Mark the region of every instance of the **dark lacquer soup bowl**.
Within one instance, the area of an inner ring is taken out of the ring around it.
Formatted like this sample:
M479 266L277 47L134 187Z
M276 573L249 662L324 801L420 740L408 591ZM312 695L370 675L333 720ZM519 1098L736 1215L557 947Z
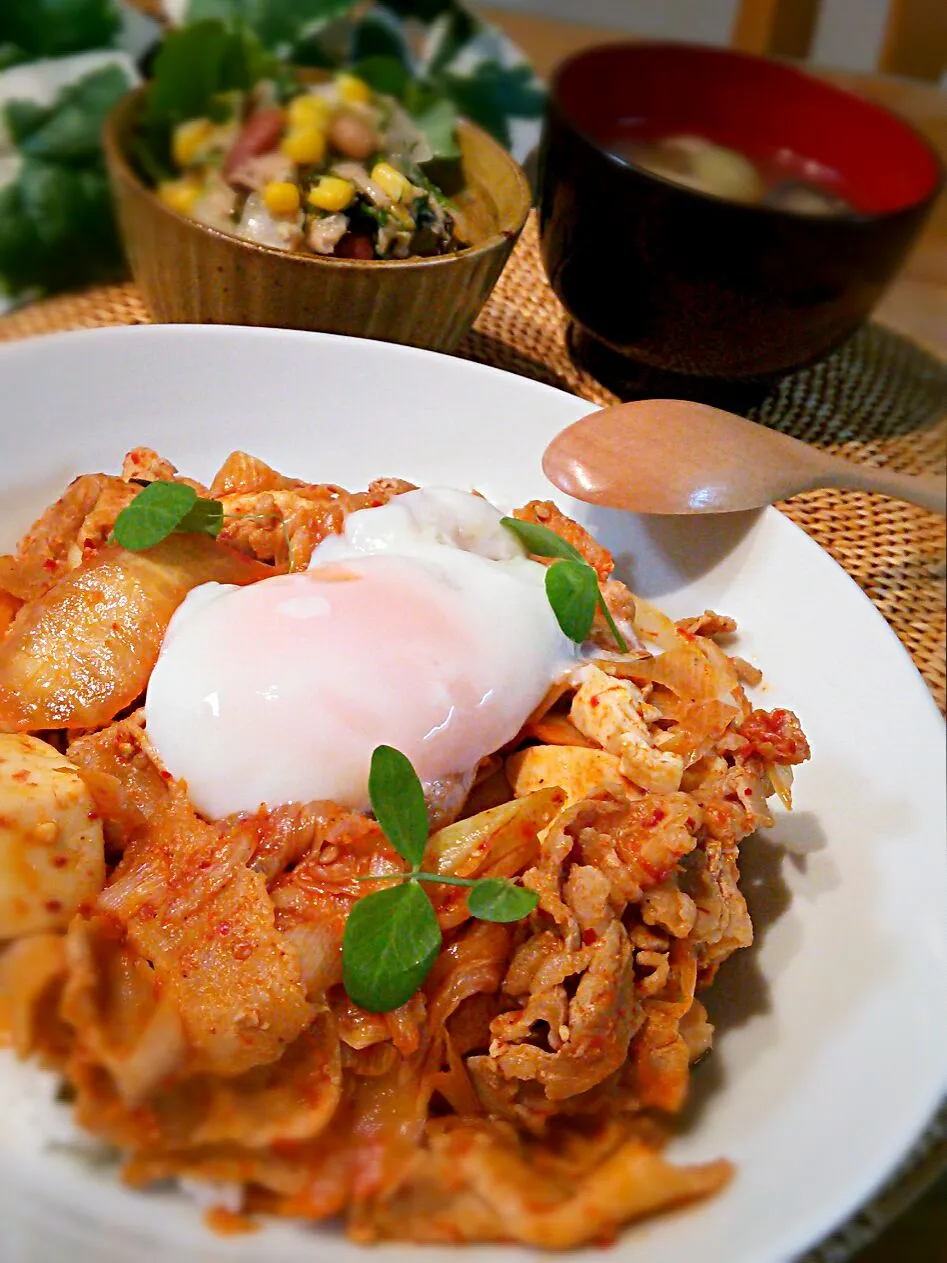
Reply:
M582 332L640 365L665 372L727 379L764 378L807 364L839 344L865 319L902 263L940 189L943 174L937 156L920 134L885 109L784 64L720 49L665 43L633 43L591 48L562 63L553 78L540 158L542 252L551 285ZM831 214L781 204L779 196L751 202L695 186L647 158L667 137L734 150L769 189L778 175L781 189L812 179L828 189Z

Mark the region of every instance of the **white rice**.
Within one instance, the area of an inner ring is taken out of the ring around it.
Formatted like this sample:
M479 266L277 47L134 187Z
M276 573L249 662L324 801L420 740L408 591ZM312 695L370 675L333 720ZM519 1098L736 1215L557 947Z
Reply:
M71 1105L56 1098L62 1082L58 1075L31 1062L22 1063L8 1050L0 1048L0 1116L3 1120L2 1146L15 1152L36 1154L55 1150L66 1151L70 1157L88 1165L99 1167L118 1163L120 1155L110 1146L86 1132L75 1122ZM201 1212L219 1207L236 1214L242 1210L243 1189L240 1184L200 1181L182 1177L175 1183L185 1198Z
M218 1207L237 1215L243 1208L243 1190L240 1185L221 1182L200 1181L184 1177L177 1181L178 1186L183 1194L203 1212Z
M75 1122L69 1105L56 1098L62 1082L59 1076L31 1062L23 1064L8 1050L0 1050L0 1115L3 1119L4 1144L15 1150L39 1152L51 1148L68 1148L89 1159L100 1161L107 1151L101 1142L83 1131Z

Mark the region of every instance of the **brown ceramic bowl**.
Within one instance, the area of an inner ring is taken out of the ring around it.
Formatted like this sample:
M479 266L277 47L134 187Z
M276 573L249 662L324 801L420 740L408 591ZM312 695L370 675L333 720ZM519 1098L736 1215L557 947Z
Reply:
M632 43L586 49L560 65L552 81L541 155L541 230L543 257L552 285L588 342L617 353L635 368L708 379L764 379L811 362L840 343L865 319L902 263L938 193L942 177L937 157L921 136L887 110L787 65L727 50L672 43ZM854 209L836 216L818 216L727 200L666 179L615 153L623 138L699 134L760 161L782 149L837 173Z
M131 269L152 315L161 322L242 324L333 332L450 351L469 329L493 288L523 226L532 198L524 173L508 153L484 131L464 121L459 126L463 186L453 195L471 243L455 253L433 258L362 261L291 253L250 243L190 220L165 206L137 172L128 158L128 145L143 102L143 88L122 100L106 122L105 151L119 224Z

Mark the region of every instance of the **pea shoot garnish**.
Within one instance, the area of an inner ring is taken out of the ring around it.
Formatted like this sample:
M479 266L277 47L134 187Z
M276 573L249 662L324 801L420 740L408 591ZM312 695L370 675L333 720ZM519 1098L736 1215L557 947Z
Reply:
M131 551L142 551L155 546L174 533L203 533L217 539L226 520L237 521L276 522L281 524L286 545L289 571L294 571L292 545L286 521L280 512L262 515L246 514L225 514L221 501L202 497L188 484L161 480L146 484L136 496L117 516L111 537L114 542Z
M117 516L113 530L113 539L121 546L132 551L141 551L157 545L173 533L198 532L217 537L223 525L223 507L219 501L201 498L193 488L183 483L164 481L155 481L146 485Z
M545 587L551 608L563 633L578 644L588 639L593 624L596 608L600 609L621 653L628 652L628 644L618 628L603 598L596 573L575 548L555 532L541 525L506 516L501 519L503 525L523 543L532 555L556 559L546 572Z
M342 944L343 982L351 1000L370 1012L382 1013L397 1008L411 998L427 978L440 952L442 937L435 911L420 882L439 883L470 888L467 905L471 915L483 921L508 922L526 917L537 905L537 894L502 878L463 878L421 871L420 865L428 842L428 821L423 788L410 761L398 750L382 744L373 751L369 781L369 796L375 817L392 846L411 867L408 872L364 879L399 883L363 897L355 904L346 922Z

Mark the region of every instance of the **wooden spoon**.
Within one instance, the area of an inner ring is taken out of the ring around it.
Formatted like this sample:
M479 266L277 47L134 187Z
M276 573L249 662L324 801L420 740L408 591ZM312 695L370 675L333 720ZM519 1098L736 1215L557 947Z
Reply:
M947 480L943 476L902 474L848 461L736 415L703 404L681 400L659 399L616 404L584 417L560 433L547 447L542 461L545 474L556 486L579 500L625 510L655 514L717 513L758 508L815 488L832 487L875 491L943 514L947 513Z

